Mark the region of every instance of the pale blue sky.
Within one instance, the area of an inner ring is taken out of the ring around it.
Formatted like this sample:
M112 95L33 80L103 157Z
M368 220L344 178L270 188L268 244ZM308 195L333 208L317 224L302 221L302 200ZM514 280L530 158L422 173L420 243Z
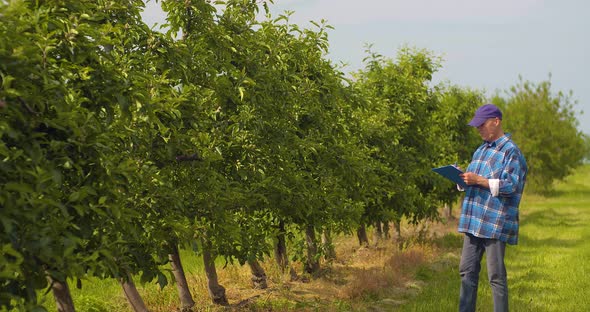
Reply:
M517 83L519 75L532 82L546 81L551 73L552 91L573 91L573 99L577 101L576 110L585 112L578 116L581 130L590 135L590 39L590 2L580 0L366 0L276 0L274 5L270 5L274 17L286 10L294 11L290 21L299 25L311 27L307 21L324 19L336 29L329 31L330 52L328 56L337 63L342 62L348 64L344 71L356 70L362 67L366 44L373 44L373 51L394 59L399 48L405 45L427 49L443 57L443 67L434 77L435 81L447 80L456 85L486 90L488 95L497 90L504 90ZM146 23L163 22L165 17L152 0L147 6L144 16Z

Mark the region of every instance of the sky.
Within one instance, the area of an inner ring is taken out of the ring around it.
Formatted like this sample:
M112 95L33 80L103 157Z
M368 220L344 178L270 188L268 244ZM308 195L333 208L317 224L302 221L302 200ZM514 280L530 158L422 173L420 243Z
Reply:
M428 50L443 59L442 67L433 78L435 83L445 81L455 85L482 90L489 96L496 92L504 92L519 82L519 78L535 83L550 80L553 92L572 92L571 100L577 102L574 106L580 124L579 129L590 136L590 38L590 1L583 0L341 0L275 0L270 9L274 17L287 11L293 11L289 21L304 27L314 28L308 21L326 20L334 29L328 32L330 48L327 57L339 64L347 64L342 70L349 72L362 68L367 45L372 45L371 50L389 58L395 58L399 49L405 46ZM165 23L165 15L153 0L148 2L143 17L148 25Z

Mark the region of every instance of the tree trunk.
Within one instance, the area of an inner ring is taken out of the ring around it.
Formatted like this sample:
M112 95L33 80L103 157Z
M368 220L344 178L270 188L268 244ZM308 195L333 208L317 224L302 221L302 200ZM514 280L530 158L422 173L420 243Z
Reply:
M383 228L384 239L388 239L387 240L391 238L389 222L385 221L387 222L383 222L382 228Z
M177 289L179 293L182 311L187 311L191 309L195 304L189 289L185 274L181 261L179 254L178 246L175 242L171 247L171 253L169 254L169 258L171 265L172 271L174 275L176 282Z
M248 264L251 270L252 275L251 279L253 283L253 287L256 289L265 289L268 287L267 282L267 278L264 270L256 259L254 260L248 261Z
M447 203L444 206L445 216L447 219L448 220L453 220L454 218L453 214L452 213L452 206L454 205Z
M396 220L394 221L394 225L397 235L398 245L400 250L404 249L403 248L403 243L401 233L401 220Z
M138 291L130 274L125 277L120 279L120 283L122 287L126 297L134 312L147 312L148 310Z
M357 229L357 235L359 242L360 246L367 247L369 246L369 241L367 236L366 229L364 224L361 224Z
M279 232L277 236L277 242L275 246L274 251L275 259L280 269L283 273L287 271L288 265L288 259L286 247L285 229L285 225L283 221L279 221Z
M75 312L75 308L67 282L62 282L55 279L48 275L48 279L51 285L51 288L56 302L57 312Z
M325 251L325 258L328 262L332 261L336 259L336 252L332 241L330 229L325 229L322 233L321 239L322 241L322 245Z
M375 245L377 245L381 242L383 238L383 233L382 224L380 221L376 221L378 222L375 222L375 236L374 241Z
M203 257L204 265L206 276L208 280L208 291L213 303L226 306L229 305L227 298L225 294L225 288L219 284L214 261L215 259L211 252L211 245L206 239L202 239L203 251Z
M396 230L396 232L398 239L401 239L401 220L395 220L394 222L394 226Z
M315 235L315 231L313 226L308 225L305 232L307 251L307 258L305 266L305 271L313 276L317 276L319 273L320 264L319 263L319 259L317 258L318 250Z
M291 281L297 280L298 278L297 274L293 267L289 264L286 243L285 233L286 233L285 225L283 221L279 221L279 233L277 236L277 242L274 247L274 251L275 259L282 273L284 273L288 270L290 274Z

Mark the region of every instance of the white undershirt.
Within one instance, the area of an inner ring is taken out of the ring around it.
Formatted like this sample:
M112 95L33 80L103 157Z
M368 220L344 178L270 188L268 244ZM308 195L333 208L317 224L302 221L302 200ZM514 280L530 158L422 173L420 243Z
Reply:
M490 187L490 191L493 197L497 197L499 194L499 179L488 179L489 187Z

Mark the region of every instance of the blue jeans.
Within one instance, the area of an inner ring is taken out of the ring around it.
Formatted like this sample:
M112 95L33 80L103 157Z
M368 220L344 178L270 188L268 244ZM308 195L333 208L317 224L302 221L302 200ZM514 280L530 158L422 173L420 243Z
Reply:
M495 239L478 238L470 234L465 234L459 271L461 278L461 284L459 310L461 312L474 312L476 308L477 295L480 269L482 257L485 251L486 257L488 274L488 278L491 286L495 312L508 312L508 296L507 275L504 260L506 243Z

